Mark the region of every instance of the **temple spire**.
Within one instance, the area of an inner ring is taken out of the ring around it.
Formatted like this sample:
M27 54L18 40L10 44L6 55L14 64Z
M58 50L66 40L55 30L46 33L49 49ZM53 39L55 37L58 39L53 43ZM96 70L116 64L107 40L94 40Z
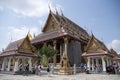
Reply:
M10 41L11 43L12 41L12 35Z

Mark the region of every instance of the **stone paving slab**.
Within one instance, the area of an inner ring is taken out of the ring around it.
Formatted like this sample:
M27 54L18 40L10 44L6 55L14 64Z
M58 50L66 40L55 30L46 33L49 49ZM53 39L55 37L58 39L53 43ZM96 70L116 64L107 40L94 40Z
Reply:
M34 75L30 75L26 76L22 75L16 75L4 74L0 74L0 80L120 80L120 75L115 75L101 74L91 74L79 73L81 74L71 75L50 75L52 76L44 75L38 75L40 76Z

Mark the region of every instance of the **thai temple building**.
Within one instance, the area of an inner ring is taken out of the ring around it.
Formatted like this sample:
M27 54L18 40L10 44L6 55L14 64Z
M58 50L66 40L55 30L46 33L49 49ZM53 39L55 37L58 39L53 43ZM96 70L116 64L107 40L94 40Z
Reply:
M57 63L60 63L61 57L62 59L63 52L66 52L67 54L67 58L68 56L70 66L73 66L75 63L78 67L83 60L82 57L83 50L84 52L84 47L86 46L89 39L89 34L85 31L87 30L85 30L73 22L62 14L63 15L58 14L58 13L57 11L55 15L52 11L50 11L46 22L41 34L40 34L33 39L32 38L31 42L37 49L41 47L44 44L50 45L54 47L55 50L56 48L58 52L56 56L55 54L55 60L53 60Z
M36 57L37 55L35 53L35 47L31 45L28 35L26 37L16 41L10 42L5 50L0 54L0 58L2 61L1 71L15 71L13 72L21 70L20 69L20 67L21 63L23 68L22 68L23 70L25 65L26 67L26 64L29 64L29 71L33 70L32 69L32 58Z
M20 64L23 64L24 67L27 64L29 64L29 71L31 71L33 64L35 64L36 63L32 60L38 55L36 53L38 49L40 49L44 44L49 45L51 45L57 52L58 53L53 56L53 63L61 65L60 66L60 72L63 73L68 74L70 73L69 69L74 66L75 63L76 67L79 67L81 63L87 64L87 68L91 71L94 71L95 67L94 69L95 66L100 66L102 67L102 71L106 71L106 67L113 64L114 61L118 63L120 66L120 57L113 49L109 50L107 48L102 41L98 40L92 33L91 37L87 32L87 31L66 17L65 17L63 13L61 14L59 14L56 10L56 14L54 13L50 10L49 13L48 17L44 26L42 30L42 33L39 34L32 39L30 40L28 36L28 34L25 38L12 42L10 42L6 49L1 52L0 57L1 70L4 71L19 71L20 67L19 68Z

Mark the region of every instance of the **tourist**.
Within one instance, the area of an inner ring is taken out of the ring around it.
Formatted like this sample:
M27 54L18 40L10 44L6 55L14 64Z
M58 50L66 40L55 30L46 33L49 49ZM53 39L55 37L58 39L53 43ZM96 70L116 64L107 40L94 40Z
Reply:
M26 71L29 71L29 64L27 64L26 69Z
M115 62L113 65L115 73L116 75L118 71L117 72L118 68L118 66Z
M48 76L50 76L50 65L48 65L47 70Z
M84 68L84 64L82 62L80 65L80 72L83 72Z
M54 68L54 66L52 64L50 68L51 68L51 72L50 70L51 74L53 74Z
M24 70L24 75L27 76L28 75L27 72L28 72L27 69L27 65L25 65Z
M87 68L87 65L85 63L84 66L85 72Z
M96 74L98 71L98 66L95 65L94 68Z
M38 72L39 70L38 75L40 75L41 68L41 64L39 64L38 67Z
M37 64L35 67L35 74L38 75L39 75L39 71L38 66Z
M21 64L19 66L21 72L22 70L22 66L24 65Z
M99 63L98 68L97 70L99 74L100 73L102 72L102 67Z

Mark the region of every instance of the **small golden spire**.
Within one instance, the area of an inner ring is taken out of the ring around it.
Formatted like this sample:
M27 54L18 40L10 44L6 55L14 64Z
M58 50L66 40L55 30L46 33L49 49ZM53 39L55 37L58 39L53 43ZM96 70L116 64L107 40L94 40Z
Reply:
M31 34L30 35L30 30L29 30L27 35L30 40L33 38Z

